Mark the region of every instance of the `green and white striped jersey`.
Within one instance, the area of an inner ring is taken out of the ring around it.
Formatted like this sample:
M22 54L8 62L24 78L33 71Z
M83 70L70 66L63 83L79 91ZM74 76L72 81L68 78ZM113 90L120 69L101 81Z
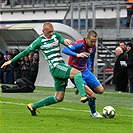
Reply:
M52 37L52 38L49 39L47 38L43 35L40 36L33 42L22 52L20 53L12 59L12 62L14 62L19 59L25 56L30 53L30 52L36 50L34 49L39 49L40 51L47 61L50 69L51 69L56 66L56 65L60 63L64 63L64 61L61 55L60 50L60 43L63 44L64 44L65 37L64 39L59 33L55 32L54 33Z

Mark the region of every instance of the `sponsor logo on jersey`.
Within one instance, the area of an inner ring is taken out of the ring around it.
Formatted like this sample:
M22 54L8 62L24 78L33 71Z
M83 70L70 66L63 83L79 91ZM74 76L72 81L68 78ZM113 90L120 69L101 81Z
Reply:
M58 45L58 41L57 41L50 43L44 42L44 43L41 47L41 49L47 49Z

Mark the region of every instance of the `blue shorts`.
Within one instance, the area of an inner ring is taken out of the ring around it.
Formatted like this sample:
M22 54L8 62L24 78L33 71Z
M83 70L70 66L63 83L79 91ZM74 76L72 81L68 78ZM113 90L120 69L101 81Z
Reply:
M101 84L94 74L89 70L88 70L84 72L82 72L82 77L84 84L91 88L92 90Z

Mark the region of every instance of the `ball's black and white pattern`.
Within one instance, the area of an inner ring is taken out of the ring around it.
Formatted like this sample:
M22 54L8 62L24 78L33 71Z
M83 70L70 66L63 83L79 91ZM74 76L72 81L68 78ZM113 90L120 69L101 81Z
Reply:
M113 118L114 117L116 113L115 109L111 106L105 106L102 111L102 113L103 117L108 118Z

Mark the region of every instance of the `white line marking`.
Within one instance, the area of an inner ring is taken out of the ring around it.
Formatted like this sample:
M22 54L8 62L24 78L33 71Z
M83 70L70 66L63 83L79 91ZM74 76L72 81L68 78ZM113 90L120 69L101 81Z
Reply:
M79 110L68 108L59 108L53 107L45 106L45 108L51 108L61 110L71 111L78 112L86 112L84 113L88 112L87 113L91 111L87 110ZM21 103L10 102L0 101L0 104L4 104L17 105L21 105L19 106L23 105L21 106L27 106L27 104ZM128 115L118 114L116 113L117 116L123 116L132 117L132 114Z

